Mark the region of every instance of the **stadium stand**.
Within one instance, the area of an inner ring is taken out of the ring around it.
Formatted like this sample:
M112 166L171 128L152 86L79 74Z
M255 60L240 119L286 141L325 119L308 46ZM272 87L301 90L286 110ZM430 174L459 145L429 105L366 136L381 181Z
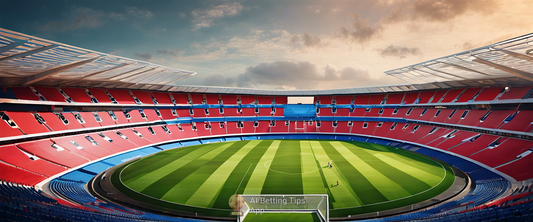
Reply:
M99 87L93 84L87 88L76 85L44 86L31 84L30 86L4 86L1 95L4 104L0 111L2 135L0 139L0 198L2 202L0 218L10 221L145 221L159 220L172 221L195 221L191 219L171 217L139 211L96 199L85 190L85 184L99 173L113 166L167 149L213 142L262 139L329 139L372 142L406 149L444 161L468 174L476 186L464 197L428 209L375 220L380 221L424 220L447 221L473 221L510 220L515 217L525 220L532 220L531 184L533 155L533 128L532 87L518 84L508 87L501 84L464 86L448 88L430 87L410 88L404 91L400 85L393 90L384 88L345 93L310 93L314 100L310 106L316 110L313 117L285 117L288 100L286 95L260 93L192 91L180 90L167 91L147 90L157 88ZM36 185L44 181L56 197L35 189ZM510 191L520 183L527 184L511 193Z

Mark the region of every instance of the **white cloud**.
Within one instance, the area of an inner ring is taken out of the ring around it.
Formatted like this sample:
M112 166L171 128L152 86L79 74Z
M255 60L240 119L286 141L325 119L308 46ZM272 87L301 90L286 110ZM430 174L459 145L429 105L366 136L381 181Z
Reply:
M198 9L191 12L191 14L193 17L194 28L195 30L212 26L215 20L220 19L224 17L228 17L238 15L244 8L240 3L234 2L235 3L224 4L215 6L205 9Z

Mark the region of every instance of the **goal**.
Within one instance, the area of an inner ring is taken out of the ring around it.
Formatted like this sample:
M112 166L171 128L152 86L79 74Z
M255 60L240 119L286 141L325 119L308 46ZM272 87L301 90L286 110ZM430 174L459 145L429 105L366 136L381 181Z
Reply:
M329 222L329 203L327 194L314 194L302 195L292 194L288 195L266 194L261 195L241 195L245 203L241 210L240 221L243 221L248 214L257 214L280 213L316 213L322 222Z

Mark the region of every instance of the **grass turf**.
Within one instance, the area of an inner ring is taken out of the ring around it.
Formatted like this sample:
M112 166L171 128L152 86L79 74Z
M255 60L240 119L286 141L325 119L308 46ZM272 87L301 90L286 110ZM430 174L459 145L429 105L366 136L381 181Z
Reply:
M257 214L249 213L242 222L263 222L280 221L303 222L320 222L320 220L316 213L271 213Z
M330 197L330 213L331 217L385 210L412 204L429 199L441 193L450 187L454 180L453 172L449 166L418 154L391 147L367 143L319 140L263 140L259 141L242 141L201 145L170 150L136 161L119 169L121 181L111 180L115 186L132 197L155 204L161 204L176 209L184 210L190 206L223 210L214 210L217 215L229 210L228 201L230 196L236 193L253 194L298 194L327 193ZM329 160L333 160L333 168L327 167ZM157 199L168 201L163 203ZM336 185L337 180L341 183Z

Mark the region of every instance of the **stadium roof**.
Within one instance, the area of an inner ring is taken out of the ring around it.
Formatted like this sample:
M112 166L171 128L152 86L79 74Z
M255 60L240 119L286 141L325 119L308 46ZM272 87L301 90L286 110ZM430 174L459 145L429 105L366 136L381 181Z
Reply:
M195 72L175 69L147 62L117 56L68 45L31 36L0 28L0 78L2 85L29 85L33 84L40 85L67 86L102 87L113 88L129 88L133 85L140 85L144 87L158 87L169 85L175 85L183 77L196 74Z
M412 86L433 84L434 85L448 85L454 87L458 84L461 85L471 86L510 85L531 85L533 82L533 33L525 35L482 47L436 59L384 72L387 74L401 79L414 85Z
M366 87L345 89L319 90L269 90L223 87L199 86L182 86L180 80L185 77L195 75L194 71L179 70L151 63L108 54L59 43L0 28L0 85L6 86L27 85L36 85L70 87L90 87L140 89L200 93L246 94L281 95L301 95L355 94L364 93L395 92L429 89L441 89L465 87L508 86L533 85L533 33L460 53L385 72L387 74L403 80L408 84L399 85Z

